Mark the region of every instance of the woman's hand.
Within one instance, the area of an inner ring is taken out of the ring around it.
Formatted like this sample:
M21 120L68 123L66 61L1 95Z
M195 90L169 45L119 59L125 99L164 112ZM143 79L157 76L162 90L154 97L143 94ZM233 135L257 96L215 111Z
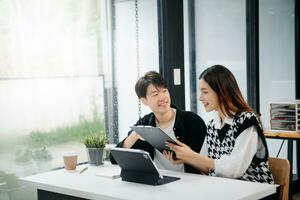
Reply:
M180 164L185 163L183 161L178 159L174 159L174 155L173 152L164 150L163 153L163 154L173 165L178 164Z
M176 155L176 159L174 160L172 156L173 153L166 154L166 155L164 154L171 162L176 164L181 163L188 163L195 153L190 147L183 143L178 140L176 140L176 143L178 144L174 144L167 142L166 141L166 146L170 148L170 150L174 151Z
M166 142L166 146L170 148L176 155L175 161L172 157L172 153L166 154L168 153L164 154L173 164L185 163L190 165L202 172L206 174L208 173L210 169L215 169L214 164L214 160L206 156L203 156L198 153L194 152L190 147L183 143L177 140L176 141L177 144L173 144L168 142Z

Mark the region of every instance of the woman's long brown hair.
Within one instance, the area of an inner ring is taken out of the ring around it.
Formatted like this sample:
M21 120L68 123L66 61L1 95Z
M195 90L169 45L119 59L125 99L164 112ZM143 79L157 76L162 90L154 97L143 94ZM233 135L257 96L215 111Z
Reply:
M227 116L233 118L237 114L241 112L246 111L252 112L252 109L245 100L242 95L235 78L231 71L225 67L221 65L215 65L204 70L199 77L199 80L202 79L215 91L218 96L221 111Z

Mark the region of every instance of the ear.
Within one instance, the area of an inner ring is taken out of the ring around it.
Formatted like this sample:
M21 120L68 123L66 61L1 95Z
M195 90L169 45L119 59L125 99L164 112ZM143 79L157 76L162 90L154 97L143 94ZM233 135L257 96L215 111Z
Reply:
M143 97L140 99L143 104L147 106L148 106L147 99Z

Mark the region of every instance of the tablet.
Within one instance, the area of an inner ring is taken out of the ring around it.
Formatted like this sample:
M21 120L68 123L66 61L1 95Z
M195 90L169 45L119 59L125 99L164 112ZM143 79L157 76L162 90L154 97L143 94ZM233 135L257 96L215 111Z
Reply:
M111 148L111 153L114 158L122 170L133 171L141 172L144 173L149 174L153 174L158 176L163 179L163 177L158 170L158 169L150 156L148 152L142 150L136 149L115 148L113 148L112 150Z
M121 177L123 181L126 181L146 184L153 185L160 185L172 182L180 179L179 177L167 176L163 176L158 170L158 169L150 156L148 152L142 150L134 149L116 148L111 149L111 153L114 158L118 164L121 168Z
M168 150L168 148L165 143L166 141L176 144L176 142L169 136L158 127L146 126L132 126L131 129L137 133L155 148L161 152L162 154L164 150Z

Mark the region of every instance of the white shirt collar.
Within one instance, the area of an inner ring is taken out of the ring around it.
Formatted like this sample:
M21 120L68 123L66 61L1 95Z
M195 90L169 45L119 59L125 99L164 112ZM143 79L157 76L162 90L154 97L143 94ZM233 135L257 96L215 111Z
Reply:
M221 129L224 125L225 124L227 124L232 125L233 121L233 118L227 117L225 117L224 121L223 126L221 123L221 119L218 113L219 112L215 112L214 118L215 126L216 129Z

